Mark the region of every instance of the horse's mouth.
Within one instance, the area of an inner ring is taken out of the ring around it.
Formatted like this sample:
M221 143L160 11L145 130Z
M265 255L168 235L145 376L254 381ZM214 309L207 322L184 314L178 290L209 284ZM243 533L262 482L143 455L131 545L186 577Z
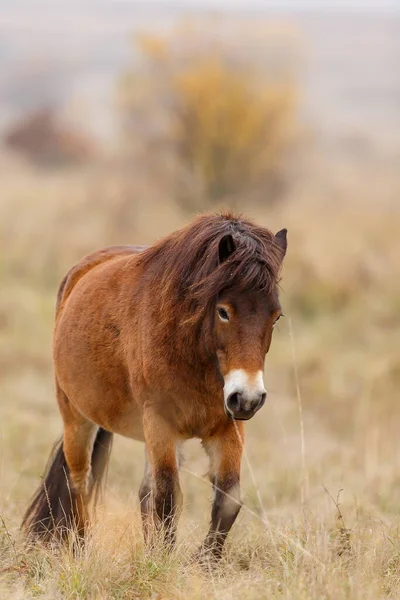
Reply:
M228 418L232 421L247 421L251 419L258 411L258 409L252 412L245 416L241 416L239 417L235 416L229 411L224 406L225 413Z

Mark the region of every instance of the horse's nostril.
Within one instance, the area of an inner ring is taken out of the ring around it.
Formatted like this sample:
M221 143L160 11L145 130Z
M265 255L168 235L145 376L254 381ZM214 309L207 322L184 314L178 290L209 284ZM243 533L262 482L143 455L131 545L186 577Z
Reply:
M265 402L267 394L266 393L265 391L263 394L261 394L260 400L258 406L262 406Z
M240 394L236 392L230 395L227 400L227 405L230 410L234 412L238 410L240 406Z

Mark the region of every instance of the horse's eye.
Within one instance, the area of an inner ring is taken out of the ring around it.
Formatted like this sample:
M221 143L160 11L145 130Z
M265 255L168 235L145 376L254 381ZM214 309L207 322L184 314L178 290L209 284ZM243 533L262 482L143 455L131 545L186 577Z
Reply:
M221 307L217 307L218 317L219 315L220 320L224 322L228 322L229 320L229 315L225 308Z
M279 320L283 315L284 314L280 314L275 320L273 324L273 328Z

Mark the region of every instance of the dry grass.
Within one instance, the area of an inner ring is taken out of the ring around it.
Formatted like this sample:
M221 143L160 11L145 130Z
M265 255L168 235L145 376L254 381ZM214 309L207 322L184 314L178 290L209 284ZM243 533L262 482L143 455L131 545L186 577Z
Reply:
M290 248L282 284L282 299L286 318L280 322L265 369L271 400L247 428L247 454L242 469L244 507L230 537L225 557L217 571L201 572L189 559L205 532L210 512L210 486L201 476L207 467L197 442L188 442L187 459L181 475L185 502L177 553L166 555L160 547L150 554L143 547L139 524L137 492L143 469L142 445L119 438L114 447L106 497L85 552L74 558L71 549L25 549L17 532L24 506L38 481L52 444L62 431L54 397L51 366L51 337L55 288L65 269L85 251L114 242L146 242L179 226L183 217L166 198L163 202L144 182L129 186L116 176L97 172L44 176L8 169L3 171L0 210L0 598L49 598L258 599L262 598L375 600L400 597L400 455L398 451L400 362L400 297L398 216L387 202L373 202L374 188L360 186L333 202L311 201L309 191L297 191L296 201L270 212L248 205L243 210L271 228L288 227Z

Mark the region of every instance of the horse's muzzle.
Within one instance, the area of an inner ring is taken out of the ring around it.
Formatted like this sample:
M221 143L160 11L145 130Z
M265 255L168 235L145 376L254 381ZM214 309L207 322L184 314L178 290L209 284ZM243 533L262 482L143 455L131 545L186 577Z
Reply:
M266 399L266 391L250 399L237 392L233 392L225 401L225 411L228 417L233 420L248 420L252 418L264 404Z

